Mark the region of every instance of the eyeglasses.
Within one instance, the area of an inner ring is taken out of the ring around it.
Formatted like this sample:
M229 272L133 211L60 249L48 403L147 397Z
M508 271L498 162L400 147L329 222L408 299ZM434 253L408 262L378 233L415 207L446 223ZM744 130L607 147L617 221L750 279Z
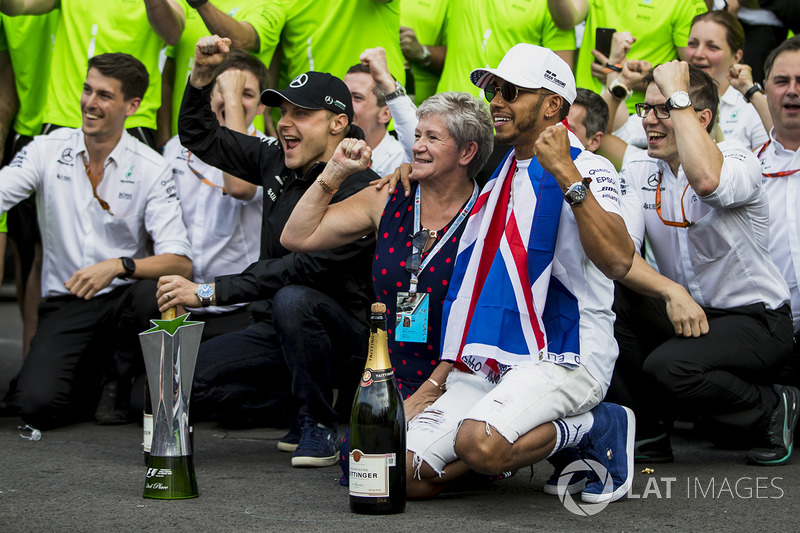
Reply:
M638 117L645 118L651 110L653 110L657 119L665 119L670 118L670 113L665 104L650 105L643 103L635 103L635 110Z
M681 210L683 222L671 221L666 220L662 217L661 210L661 184L663 172L659 171L656 189L655 206L657 214L663 224L670 227L687 228L695 224L686 218L684 204L684 198L689 186L688 182L681 196Z
M538 89L532 89L522 88L508 82L499 87L493 82L487 84L484 88L484 95L488 103L492 101L499 90L500 93L503 100L509 103L514 101L518 96L520 92L527 92L535 94L547 94L546 90Z
M405 269L410 273L417 274L421 265L421 257L423 249L431 235L427 229L423 229L412 236L412 245L413 251L406 260Z

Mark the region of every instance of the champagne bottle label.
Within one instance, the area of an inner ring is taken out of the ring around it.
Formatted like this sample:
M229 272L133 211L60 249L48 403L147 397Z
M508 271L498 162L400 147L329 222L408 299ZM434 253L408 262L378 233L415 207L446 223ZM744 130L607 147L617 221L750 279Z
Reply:
M153 415L150 413L145 413L143 416L143 449L145 453L150 453L151 449L152 442L153 424Z
M392 379L394 375L393 370L381 370L375 371L369 368L364 370L360 384L363 387L367 387L373 383L378 382L388 381Z
M372 454L365 454L357 449L351 451L349 459L349 490L351 496L370 497L389 497L389 468L396 465L396 453Z

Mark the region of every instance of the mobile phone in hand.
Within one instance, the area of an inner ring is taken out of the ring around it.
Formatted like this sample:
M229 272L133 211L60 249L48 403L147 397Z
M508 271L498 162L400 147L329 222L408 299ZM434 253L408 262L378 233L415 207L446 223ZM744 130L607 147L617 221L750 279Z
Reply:
M610 28L598 27L596 30L595 45L595 49L607 57L610 55L613 34L615 33L616 29Z

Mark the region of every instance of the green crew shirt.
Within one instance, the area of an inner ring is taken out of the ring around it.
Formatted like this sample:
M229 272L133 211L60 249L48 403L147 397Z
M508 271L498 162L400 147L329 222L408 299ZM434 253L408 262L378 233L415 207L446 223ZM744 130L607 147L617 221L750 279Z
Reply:
M574 51L576 47L575 32L571 29L566 31L558 29L553 21L546 2L542 0L507 0L503 2L493 2L489 11L494 22L492 32L486 43L486 53L488 64L491 68L497 67L504 56L514 45L521 43L528 43L545 47L557 52L564 51Z
M706 12L707 8L703 0L589 0L590 7L586 22L586 27L576 64L576 86L590 89L599 94L603 88L602 83L591 75L591 63L595 60L591 52L595 47L595 34L598 27L612 28L618 31L629 31L637 40L632 46L627 56L628 59L649 61L655 66L678 58L677 48L686 47L692 19L697 15ZM644 93L637 91L626 102L629 112L633 114L635 104L644 100Z
M131 54L143 63L149 73L149 85L137 112L126 120L125 128L143 127L156 129L156 113L161 104L161 75L159 65L159 55L164 43L151 27L148 21L144 2L140 0L105 0L101 2L81 0L60 0L60 17L53 54L50 77L47 86L47 99L44 114L44 122L67 127L80 127L82 123L80 107L80 97L86 76L88 58L104 53L121 52Z
M329 73L342 79L350 67L358 63L360 54L366 49L380 46L385 49L390 72L401 83L405 82L404 60L399 46L400 2L396 0L386 3L369 0L349 0L333 2L329 0L269 0L264 4L270 12L271 21L283 19L280 49L283 59L278 87L284 87L298 75L311 70Z
M19 100L19 108L14 121L13 128L16 133L31 137L41 133L46 96L46 81L50 74L53 46L59 15L58 11L54 10L48 14L10 17L6 15L0 16L2 27L0 34L4 40L9 53L15 76L15 85Z
M446 22L449 0L401 0L400 25L412 28L420 43L429 46L446 46ZM414 78L416 103L420 103L435 93L439 79L439 74L413 62L409 62Z
M449 7L447 15L446 30L448 51L437 88L437 92L452 91L464 91L477 96L481 91L470 82L469 74L473 69L489 67L485 51L486 44L492 32L489 17L484 8L486 4L485 0L455 0Z
M511 0L500 2L485 0L459 0L451 4L448 13L447 30L448 50L444 67L437 91L455 90L468 92L478 97L480 90L471 83L469 75L475 68L496 68L507 51L517 43L528 43L546 47L556 51L575 49L574 30L562 31L555 27L544 0Z
M166 55L175 61L175 75L172 104L172 136L176 135L179 112L184 90L192 68L196 44L200 38L211 34L197 10L189 7L185 0L179 0L186 12L186 25L179 41L175 46L167 47ZM270 17L270 11L264 7L262 0L214 0L211 4L237 21L245 21L253 27L259 39L259 50L254 53L268 68L280 38L280 26L275 27L275 20ZM263 117L256 117L254 123L259 130L263 131Z

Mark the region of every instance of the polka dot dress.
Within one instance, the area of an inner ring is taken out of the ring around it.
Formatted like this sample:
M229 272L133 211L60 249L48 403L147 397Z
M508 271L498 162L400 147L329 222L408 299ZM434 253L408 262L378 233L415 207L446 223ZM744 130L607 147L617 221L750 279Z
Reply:
M405 269L406 261L413 251L411 241L414 232L413 221L414 199L417 183L410 194L405 198L401 187L388 201L380 223L372 272L373 283L378 301L385 303L387 310L388 343L391 359L403 398L407 398L427 379L439 362L441 336L442 308L452 273L458 248L458 241L467 222L461 224L419 275L418 292L427 292L429 296L429 314L427 338L426 342L398 342L394 340L394 328L396 321L397 293L409 291L410 274ZM431 228L437 230L436 242L428 250L432 250L457 218L457 214L444 228ZM423 262L427 256L427 252L422 255Z

